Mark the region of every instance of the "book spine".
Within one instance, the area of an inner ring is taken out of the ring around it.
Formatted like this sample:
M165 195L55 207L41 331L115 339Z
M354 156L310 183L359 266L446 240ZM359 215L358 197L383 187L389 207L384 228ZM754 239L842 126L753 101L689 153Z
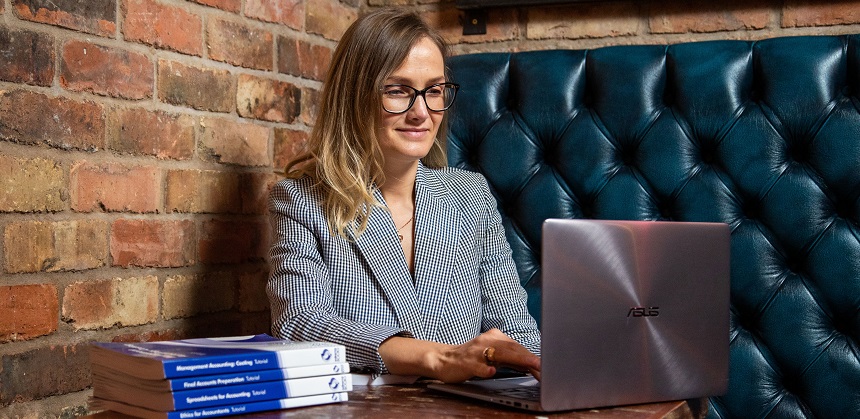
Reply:
M206 376L198 376L186 378L179 378L168 380L172 391L179 391L231 385L249 384L254 383L326 375L349 373L349 365L345 363L335 363L333 364L325 364L269 370L262 370L240 373Z
M173 410L180 410L194 408L245 403L260 401L348 391L352 390L351 374L335 375L312 377L278 381L264 382L252 384L210 388L195 390L180 391L172 393L173 401Z
M269 400L260 402L244 403L232 405L168 412L167 419L182 419L207 418L250 413L292 408L328 404L348 401L348 393L342 392L277 400Z
M165 378L170 378L243 372L267 369L278 369L330 363L340 363L345 362L344 348L339 345L326 345L326 346L286 349L279 351L248 351L248 353L198 358L183 358L171 359L163 361Z

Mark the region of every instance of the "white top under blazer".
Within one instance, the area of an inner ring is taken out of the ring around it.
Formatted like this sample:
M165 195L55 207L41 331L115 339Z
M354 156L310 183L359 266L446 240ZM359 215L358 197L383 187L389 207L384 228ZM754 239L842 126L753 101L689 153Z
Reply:
M526 294L520 283L495 200L484 177L479 174L453 168L431 169L419 164L416 180L414 279L408 268L391 215L383 208L373 208L365 232L357 238L350 232L349 240L330 233L321 204L321 195L309 177L282 180L272 190L269 201L274 242L270 251L272 270L267 287L272 313L272 333L281 339L327 341L345 345L351 368L387 373L377 348L387 338L397 335L451 344L461 344L492 328L497 328L539 356L540 332L526 305ZM376 189L375 198L384 205L382 194Z

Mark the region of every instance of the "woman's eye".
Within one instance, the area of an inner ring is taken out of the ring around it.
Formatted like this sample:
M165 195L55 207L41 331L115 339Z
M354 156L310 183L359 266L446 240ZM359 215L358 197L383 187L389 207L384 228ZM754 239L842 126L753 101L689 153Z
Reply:
M395 88L385 89L385 94L388 96L395 97L404 96L408 96L408 93L403 89Z
M444 93L443 92L441 87L435 87L426 91L425 95L436 96L440 96Z

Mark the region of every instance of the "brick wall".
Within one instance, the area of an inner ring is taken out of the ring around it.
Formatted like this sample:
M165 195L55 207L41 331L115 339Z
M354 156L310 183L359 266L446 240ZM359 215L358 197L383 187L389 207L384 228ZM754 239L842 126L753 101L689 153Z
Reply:
M265 293L267 234L265 199L268 187L276 178L272 167L280 166L300 149L312 121L314 100L336 39L357 14L359 7L331 1L207 0L0 0L0 301L0 417L71 417L84 413L90 384L87 343L93 340L148 340L268 332L269 322Z
M278 176L273 172L301 149L314 115L320 84L336 40L360 12L390 4L417 10L446 34L456 53L563 48L588 48L617 44L670 43L714 39L757 39L782 35L860 33L860 1L741 0L716 3L708 0L648 0L489 10L487 35L462 36L461 13L451 3L431 0L151 0L0 0L0 287L0 417L71 417L85 413L90 384L86 343L95 340L152 340L267 332L269 323L265 292L267 232L265 214L265 191Z
M464 14L449 3L423 5L423 0L369 0L370 8L391 4L421 3L411 7L422 11L424 17L442 30L456 54L493 51L510 51L564 48L580 49L623 44L661 44L720 39L754 40L779 36L860 33L860 0L730 0L722 1L700 0L623 0L534 7L510 7L489 9L487 15L487 33L483 35L463 35L461 23Z

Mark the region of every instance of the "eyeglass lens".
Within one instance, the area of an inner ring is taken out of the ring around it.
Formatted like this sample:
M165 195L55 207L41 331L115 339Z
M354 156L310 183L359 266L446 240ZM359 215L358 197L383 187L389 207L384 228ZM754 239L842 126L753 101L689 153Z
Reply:
M440 83L428 87L422 90L418 90L410 86L404 85L388 85L384 86L382 103L385 110L391 113L401 113L405 112L412 107L417 96L423 96L428 109L432 111L443 111L449 108L452 104L456 95L456 91L459 86L453 83Z

